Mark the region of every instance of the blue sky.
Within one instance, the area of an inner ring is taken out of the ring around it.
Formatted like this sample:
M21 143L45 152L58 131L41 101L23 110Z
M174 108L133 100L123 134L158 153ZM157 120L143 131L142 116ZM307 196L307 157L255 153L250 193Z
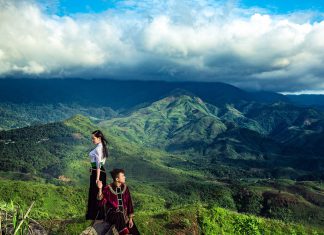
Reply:
M225 0L220 1L208 0L144 0L140 1L94 0L90 1L80 0L14 0L10 1L0 0L0 77L53 78L99 78L180 81L206 81L225 82L245 89L266 90L290 93L324 93L324 5L319 1L305 1Z
M304 10L310 11L308 10L317 11L323 11L324 7L324 5L323 1L319 0L306 0L308 1L302 0L244 0L239 2L246 7L251 7L255 6L267 9L272 12L275 13L282 14L289 13L297 11L306 11Z
M324 2L320 0L309 0L305 1L301 0L242 0L240 1L232 1L237 5L248 8L253 7L263 8L270 12L274 14L285 14L294 12L299 11L314 11L323 12L324 8ZM72 0L50 1L38 0L39 3L47 6L49 11L51 12L55 11L56 14L61 15L68 15L78 13L98 13L111 9L118 8L118 4L124 1L112 0L77 0L79 1Z

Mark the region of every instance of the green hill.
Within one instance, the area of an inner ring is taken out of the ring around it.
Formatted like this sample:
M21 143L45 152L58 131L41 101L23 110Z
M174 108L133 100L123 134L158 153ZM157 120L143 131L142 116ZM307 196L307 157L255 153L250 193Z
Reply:
M308 108L300 107L287 103L283 102L277 102L270 105L266 104L254 104L245 114L245 116L254 120L258 122L267 133L273 136L285 129L289 128L293 126L303 127L307 122L313 122L317 120L324 120L324 113L318 110L312 108Z
M91 132L101 127L96 125L87 117L80 115L76 115L63 121L41 125L37 125L0 132L0 152L1 156L0 171L18 172L35 175L53 181L59 181L60 176L64 176L69 178L71 183L84 183L88 181L88 169L89 165L88 152L94 147L91 141ZM133 143L128 143L108 131L106 131L112 158L108 159L107 164L112 166L116 165L125 167L130 176L135 175L138 180L142 179L154 174L155 180L165 180L170 174L181 178L180 174L181 170L175 169L170 169L162 163L172 160L173 156L157 149L147 149L142 146L138 146ZM143 169L141 176L138 174L138 167ZM183 172L183 175L196 175L189 172ZM127 164L132 161L132 164Z
M324 229L322 225L308 225L292 222L290 217L285 223L281 220L268 219L249 214L237 213L234 208L225 209L218 207L229 205L224 196L224 189L215 191L218 199L212 203L207 204L198 200L198 198L191 202L187 201L183 193L179 195L171 190L160 186L130 182L129 184L132 190L136 216L135 221L142 234L150 234L158 232L160 234L192 233L203 234L285 234L289 231L289 234L324 234ZM25 211L32 201L35 201L35 205L31 213L30 217L35 219L45 227L50 234L78 234L87 227L89 223L84 220L85 207L87 191L86 187L64 186L56 186L39 182L25 181L13 181L0 179L0 211L8 211L11 207L9 202L13 200L15 205L19 204ZM286 188L291 187L290 190L299 188L300 192L305 192L306 184L292 185L286 183ZM172 198L179 200L175 205L170 207L166 202ZM271 213L280 213L281 216L288 215L283 210L279 211L273 207ZM239 202L242 202L247 199L245 193ZM178 188L179 193L185 188ZM239 209L244 211L244 206ZM284 186L282 181L279 185ZM213 192L209 190L209 195ZM207 190L201 194L206 194ZM319 186L313 185L315 188ZM223 201L223 205L219 204Z
M203 139L207 142L216 137L217 135L226 130L226 126L222 122L215 113L217 108L210 105L206 105L200 98L193 96L182 95L178 96L169 96L153 103L147 107L141 108L133 112L128 117L116 118L98 123L108 131L131 141L135 143L142 144L146 146L161 148L168 148L168 145L175 143L184 145L188 142Z
M103 106L99 107L93 106L86 106L75 103L70 104L68 103L53 103L41 104L32 102L26 103L0 102L0 130L7 130L29 126L44 124L52 122L56 122L61 121L70 117L77 114L81 114L89 117L92 121L96 122L102 120L108 119L120 115L109 107Z

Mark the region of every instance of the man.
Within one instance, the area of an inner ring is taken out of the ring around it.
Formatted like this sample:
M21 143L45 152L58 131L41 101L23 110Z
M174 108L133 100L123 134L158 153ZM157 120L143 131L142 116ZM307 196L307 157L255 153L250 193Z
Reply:
M135 235L140 234L133 220L134 214L132 199L128 188L125 182L125 171L122 169L113 169L110 173L112 177L113 182L109 184L102 189L102 183L100 180L97 185L99 189L97 197L97 200L99 200L98 205L101 207L105 205L106 207L106 221L111 224L114 224L120 235L129 234Z

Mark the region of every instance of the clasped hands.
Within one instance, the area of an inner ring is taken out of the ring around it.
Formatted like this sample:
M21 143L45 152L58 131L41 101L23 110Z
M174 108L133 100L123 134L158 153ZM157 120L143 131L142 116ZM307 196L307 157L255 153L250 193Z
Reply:
M99 189L103 188L101 187L103 186L102 181L98 180L96 180L96 184Z

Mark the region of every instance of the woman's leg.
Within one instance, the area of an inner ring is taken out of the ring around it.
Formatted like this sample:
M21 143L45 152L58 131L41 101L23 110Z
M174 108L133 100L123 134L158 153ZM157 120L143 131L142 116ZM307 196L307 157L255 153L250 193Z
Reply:
M97 204L97 200L96 198L98 189L97 191L96 189L97 187L95 181L96 178L95 174L92 173L90 177L90 184L88 196L88 201L86 217L87 220L95 220L97 213L96 213L97 211L96 206L97 208L96 202Z
M105 216L104 207L99 207L96 203L97 209L97 210L99 213L97 217L97 220L103 220ZM102 180L103 186L104 188L106 185L106 173L104 168L102 166L101 168L100 175L99 179L100 179L101 182ZM98 194L98 189L96 185L96 191Z
M104 168L103 167L101 168L102 170L100 173L100 181L102 181L103 185L103 187L105 187L107 183L107 178L106 180L107 176L106 178L106 172Z

